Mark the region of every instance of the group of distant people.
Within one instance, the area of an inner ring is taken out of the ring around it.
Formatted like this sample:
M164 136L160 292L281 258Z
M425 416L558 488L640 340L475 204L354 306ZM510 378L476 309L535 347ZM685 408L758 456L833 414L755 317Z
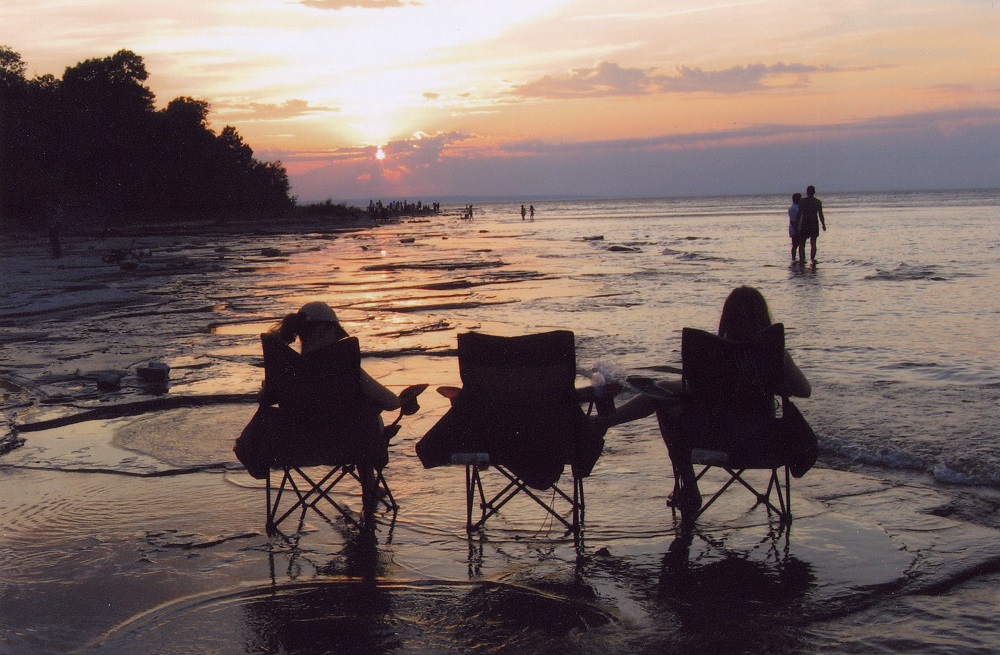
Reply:
M527 214L530 212L530 220L534 220L535 209L533 205L530 205L528 211L522 203L520 210L522 220L525 220Z
M440 205L437 201L431 204L426 204L421 201L415 203L411 203L405 200L399 201L392 201L387 204L383 204L381 200L376 201L370 200L367 210L370 217L375 221L382 220L386 220L392 216L408 214L440 213Z
M811 244L810 258L812 263L816 264L817 242L821 225L823 231L827 231L821 201L815 197L815 186L809 185L804 199L799 192L792 195L792 204L788 207L789 225L789 235L791 239L791 256L793 264L798 262L805 265L805 244L808 239Z

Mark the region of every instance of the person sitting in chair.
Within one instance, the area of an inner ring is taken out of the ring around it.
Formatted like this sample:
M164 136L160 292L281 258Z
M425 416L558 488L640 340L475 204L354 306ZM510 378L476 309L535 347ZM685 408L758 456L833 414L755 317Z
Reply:
M286 345L291 345L297 338L300 343L300 350L303 355L315 352L349 336L338 320L332 308L322 301L315 301L304 304L297 312L286 315L279 324L270 330ZM363 395L376 407L381 411L392 411L400 408L401 403L398 396L362 370L361 375L361 387ZM267 392L266 386L262 391L262 397L266 398Z
M733 290L724 303L717 335L730 340L745 341L772 325L772 319L766 301L761 293L753 287L741 286ZM594 421L600 430L652 415L659 409L666 418L667 426L680 420L682 406L682 381L673 379L657 381L652 394L639 394L609 413L599 414ZM680 481L680 498L668 497L668 504L679 508L683 518L697 513L701 506L701 499L691 458L691 444L681 443L667 428L660 430ZM808 398L811 394L811 386L786 349L783 364L783 395Z

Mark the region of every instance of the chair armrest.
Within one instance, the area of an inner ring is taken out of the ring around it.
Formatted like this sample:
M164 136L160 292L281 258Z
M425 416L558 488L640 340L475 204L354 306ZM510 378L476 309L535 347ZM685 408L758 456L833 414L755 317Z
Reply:
M437 392L441 395L450 400L454 400L454 398L458 396L462 389L458 387L450 386L443 386L437 388Z
M422 384L412 385L400 392L399 397L402 415L410 415L414 414L419 410L419 406L417 402L417 398L429 385L424 383Z

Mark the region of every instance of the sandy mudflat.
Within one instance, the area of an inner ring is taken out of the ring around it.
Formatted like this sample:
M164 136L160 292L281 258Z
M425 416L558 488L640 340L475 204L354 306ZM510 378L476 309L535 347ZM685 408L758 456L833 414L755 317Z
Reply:
M166 236L141 239L134 247L151 250L131 270L101 261L108 249L134 245L98 239L67 243L67 257L51 261L40 243L4 243L0 364L5 421L19 426L125 403L184 396L252 395L261 379L258 332L309 298L327 298L368 352L364 367L396 390L421 381L432 385L394 443L388 477L401 509L395 516L383 514L373 544L342 524L311 514L281 538L263 533L263 486L240 469L229 448L255 406L231 401L86 421L18 434L25 444L0 458L0 557L5 563L0 589L0 651L7 653L98 653L550 652L813 652L849 625L857 613L892 596L907 598L943 591L1000 561L998 532L960 520L954 496L915 482L818 467L793 485L796 520L790 530L781 530L743 494L729 494L689 540L679 538L666 503L669 463L653 420L609 432L606 450L587 484L586 528L581 552L532 506L514 506L479 535L465 536L463 471L456 467L424 471L413 453L414 442L445 412L447 403L432 387L459 383L453 350L456 332L477 328L503 333L552 326L551 317L529 308L537 297L586 298L599 290L590 280L566 277L574 263L523 256L509 244L523 226L483 228L444 217L345 234ZM150 388L135 371L153 360L172 366L167 389ZM571 318L583 343L599 338L600 319ZM103 393L95 384L100 372L120 373L121 389Z

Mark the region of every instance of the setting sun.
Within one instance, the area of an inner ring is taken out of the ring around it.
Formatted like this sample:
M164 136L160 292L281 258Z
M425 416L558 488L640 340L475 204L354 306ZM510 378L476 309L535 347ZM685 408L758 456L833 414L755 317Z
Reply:
M386 155L384 151L380 146L375 154L375 158L380 161L385 159Z

